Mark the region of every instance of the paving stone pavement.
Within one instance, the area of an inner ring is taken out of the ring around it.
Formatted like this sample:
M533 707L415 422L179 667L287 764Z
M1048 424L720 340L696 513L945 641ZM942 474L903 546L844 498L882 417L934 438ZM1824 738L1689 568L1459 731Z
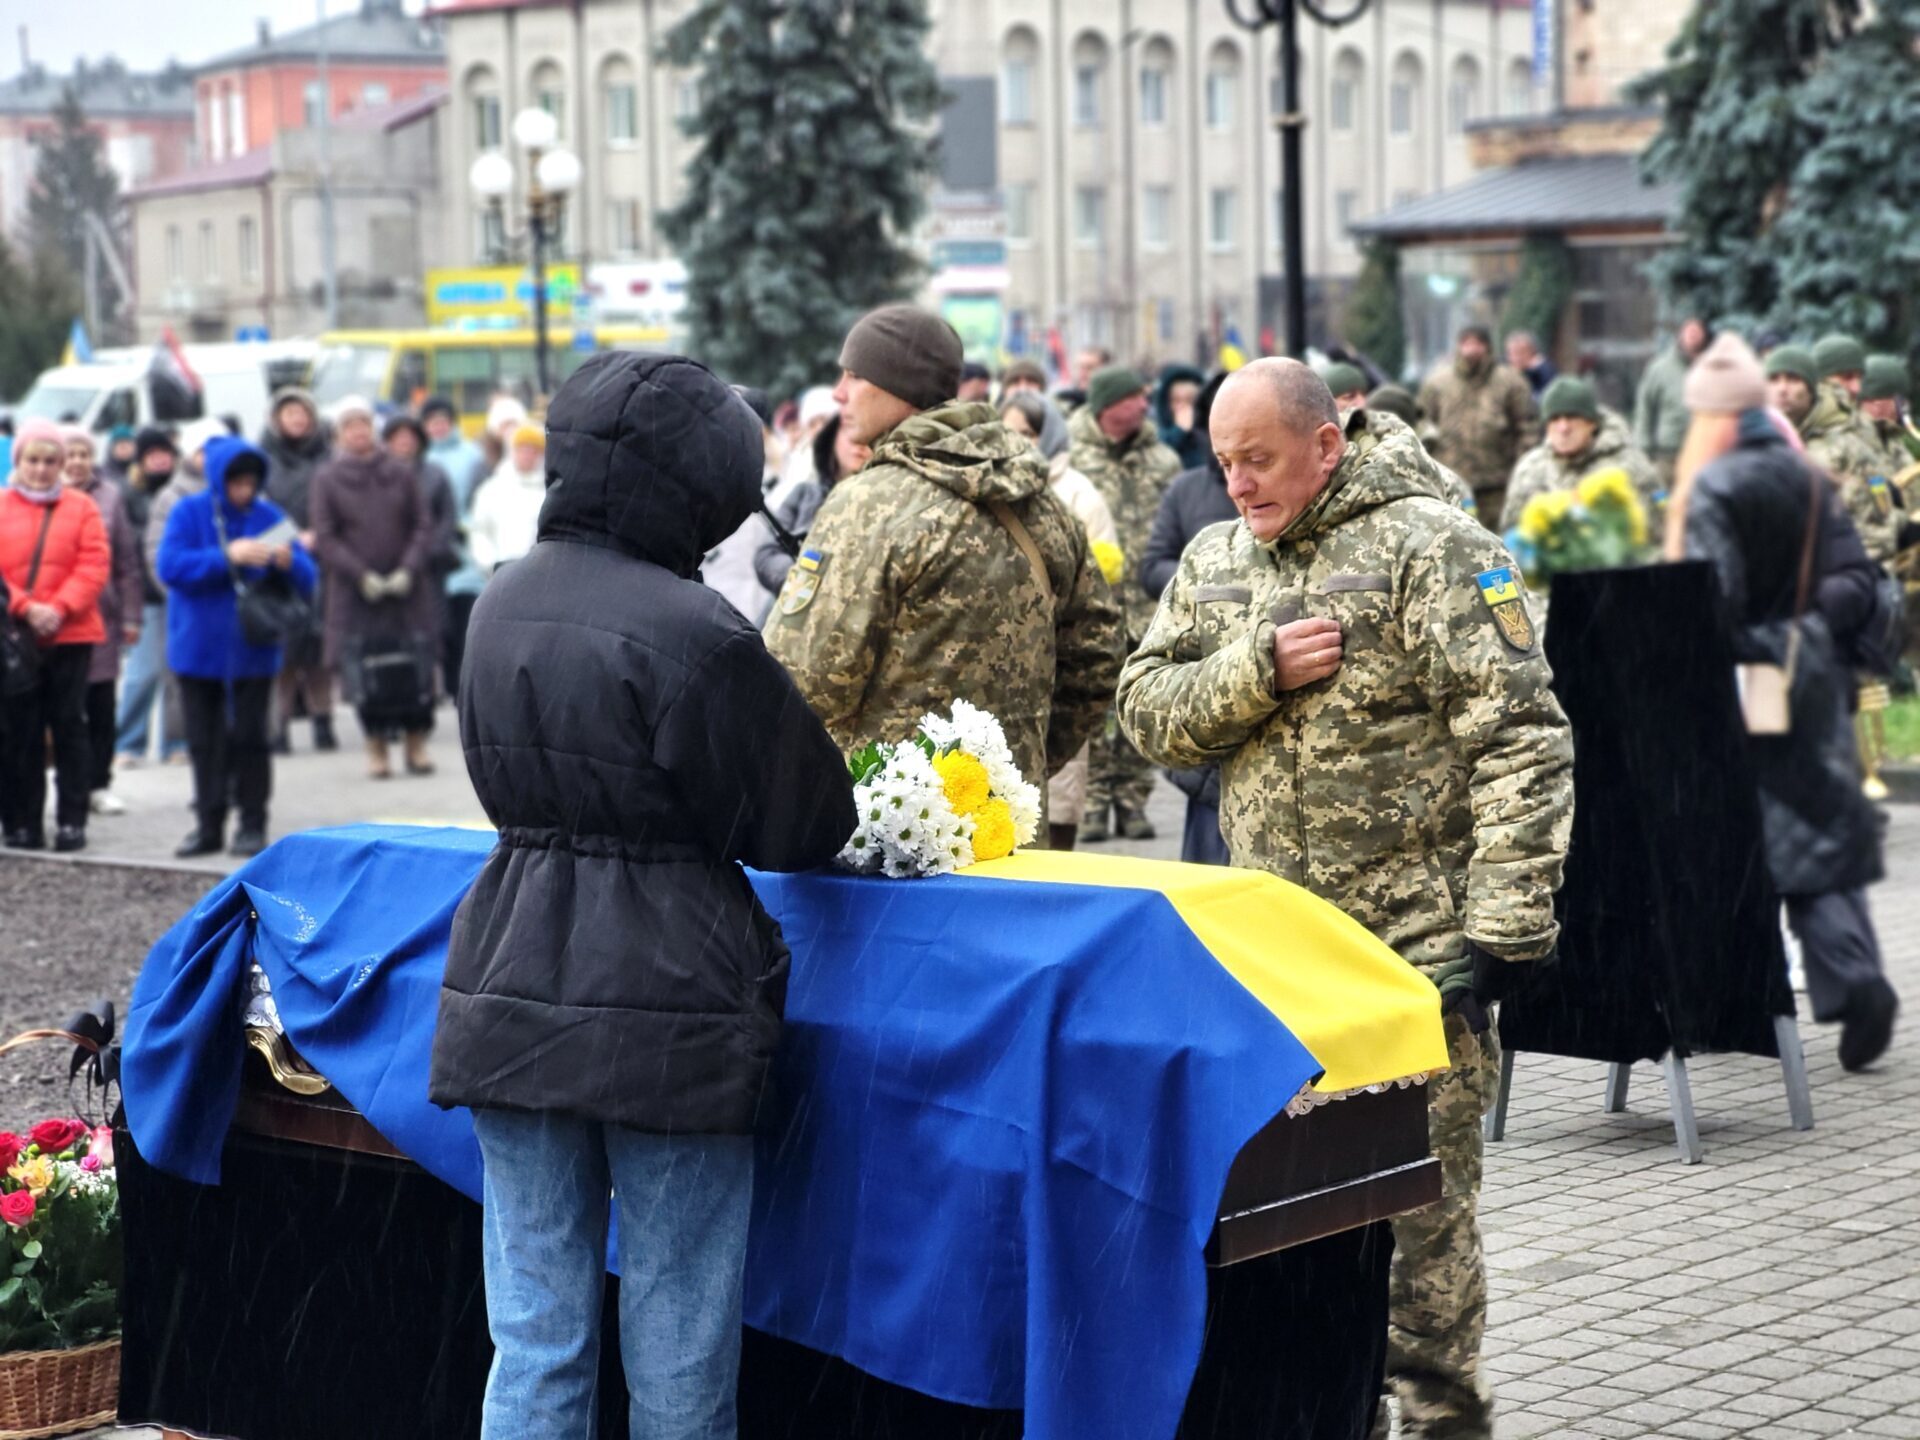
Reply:
M1604 1066L1529 1054L1518 1058L1506 1141L1489 1146L1483 1213L1492 1289L1487 1363L1498 1397L1500 1439L1668 1436L1672 1438L1847 1436L1920 1438L1920 1025L1911 1018L1887 1057L1869 1074L1845 1075L1834 1058L1835 1028L1802 1023L1817 1122L1811 1133L1790 1130L1778 1064L1748 1057L1701 1056L1689 1064L1706 1163L1679 1163L1658 1066L1637 1068L1626 1115L1602 1113ZM468 824L479 819L445 710L434 744L441 773L427 780L366 781L349 723L343 753L277 762L275 832L368 818ZM1887 853L1889 878L1871 894L1893 981L1920 1007L1920 806L1894 806ZM186 826L186 772L149 766L120 781L134 813L94 824L95 854L161 860ZM1103 852L1177 855L1184 799L1164 784L1150 807L1158 839L1102 846Z

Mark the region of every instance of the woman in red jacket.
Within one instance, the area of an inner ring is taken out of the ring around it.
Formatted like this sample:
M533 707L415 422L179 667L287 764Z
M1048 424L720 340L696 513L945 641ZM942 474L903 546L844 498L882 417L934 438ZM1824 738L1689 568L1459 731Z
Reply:
M97 603L110 574L109 541L97 506L84 494L61 486L64 450L57 426L38 419L23 423L16 435L10 488L0 492L0 577L6 585L6 623L24 628L38 646L38 675L29 690L5 698L0 746L0 826L9 849L44 849L45 743L51 730L58 784L56 850L75 851L84 848L89 799L89 754L85 702L92 647L106 638Z

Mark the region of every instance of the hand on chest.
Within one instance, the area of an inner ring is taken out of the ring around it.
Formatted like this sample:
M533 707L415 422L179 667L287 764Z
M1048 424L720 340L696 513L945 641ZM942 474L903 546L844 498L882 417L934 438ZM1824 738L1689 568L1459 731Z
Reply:
M1390 555L1364 551L1335 557L1323 552L1262 568L1235 582L1200 586L1195 593L1198 637L1203 655L1210 654L1271 620L1275 627L1275 669L1281 698L1306 703L1338 693L1362 697L1395 688L1406 663L1406 648Z

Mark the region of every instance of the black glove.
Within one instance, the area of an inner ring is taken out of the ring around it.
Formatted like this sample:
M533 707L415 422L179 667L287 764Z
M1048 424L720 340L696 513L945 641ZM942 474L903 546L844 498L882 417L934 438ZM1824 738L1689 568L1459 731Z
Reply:
M1896 549L1904 550L1920 544L1920 520L1909 520L1903 521L1896 539Z
M1534 985L1550 966L1558 963L1557 949L1538 959L1522 961L1507 961L1470 941L1468 957L1471 963L1471 988L1474 995L1485 1004L1492 1004L1521 994Z

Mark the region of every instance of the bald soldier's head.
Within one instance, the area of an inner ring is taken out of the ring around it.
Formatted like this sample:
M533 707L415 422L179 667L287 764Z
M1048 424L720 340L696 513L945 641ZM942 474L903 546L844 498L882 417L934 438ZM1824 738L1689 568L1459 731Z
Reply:
M1279 536L1313 501L1325 487L1344 454L1345 440L1332 394L1318 375L1307 365L1289 358L1261 358L1238 371L1223 384L1215 399L1208 426L1214 449L1226 475L1228 494L1256 539L1265 543Z

